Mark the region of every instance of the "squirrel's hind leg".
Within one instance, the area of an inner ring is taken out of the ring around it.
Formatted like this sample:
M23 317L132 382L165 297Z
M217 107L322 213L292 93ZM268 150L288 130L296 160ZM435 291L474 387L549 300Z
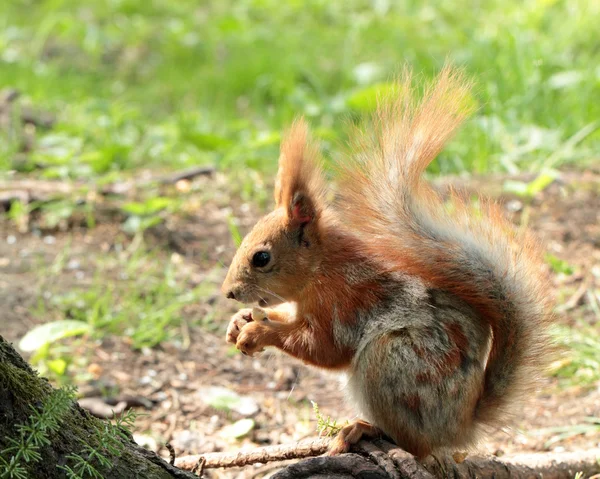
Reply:
M359 442L364 437L373 438L378 437L383 435L383 432L378 428L363 420L356 420L356 421L342 428L332 442L330 446L327 454L331 456L348 452L351 446Z

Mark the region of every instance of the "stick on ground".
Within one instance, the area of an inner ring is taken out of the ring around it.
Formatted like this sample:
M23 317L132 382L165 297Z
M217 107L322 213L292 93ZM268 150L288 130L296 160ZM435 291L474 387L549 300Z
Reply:
M326 452L331 440L330 438L315 439L302 441L296 443L263 447L258 448L246 451L217 453L210 453L202 455L193 455L180 457L176 459L175 466L186 470L192 470L196 465L201 457L205 458L204 469L215 468L241 467L257 463L261 463L265 464L269 462L293 459L297 459L321 455Z

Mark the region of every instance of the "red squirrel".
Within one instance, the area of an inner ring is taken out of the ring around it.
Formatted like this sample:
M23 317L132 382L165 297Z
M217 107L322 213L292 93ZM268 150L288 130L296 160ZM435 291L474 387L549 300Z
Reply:
M221 290L227 297L245 303L258 303L258 307L240 310L230 321L226 339L247 356L273 346L309 365L345 373L347 394L364 419L343 427L332 443L330 454L345 452L362 437L386 436L420 459L440 449L470 448L487 426L502 427L521 396L530 392L547 358L549 343L547 329L551 316L539 246L528 233L516 231L494 203L480 199L477 207L455 192L445 201L421 176L471 110L470 85L458 71L446 66L421 96L416 94L410 72L399 81L393 98L380 102L371 127L350 132L351 146L333 168L337 178L334 198L328 195L318 146L311 140L304 120L297 120L283 139L275 188L275 210L258 221L237 250Z

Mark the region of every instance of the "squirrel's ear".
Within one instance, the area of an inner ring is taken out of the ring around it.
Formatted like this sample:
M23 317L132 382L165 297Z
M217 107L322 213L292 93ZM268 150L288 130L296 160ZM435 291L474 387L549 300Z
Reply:
M307 126L302 118L293 124L282 142L279 163L279 168L275 183L275 201L277 206L286 208L288 217L293 221L302 224L306 224L318 218L320 212L324 205L325 188L318 147L310 140Z
M307 224L314 220L317 215L317 211L312 202L311 199L302 192L298 191L294 195L288 211L288 217L294 222L303 225Z

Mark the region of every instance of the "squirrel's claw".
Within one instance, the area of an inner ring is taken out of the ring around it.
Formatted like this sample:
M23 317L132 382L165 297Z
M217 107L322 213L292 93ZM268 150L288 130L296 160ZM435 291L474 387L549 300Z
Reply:
M382 434L381 430L365 421L358 420L342 428L332 442L328 450L327 455L331 456L345 453L349 451L352 445L356 444L364 437L369 437L371 438L381 436Z
M270 344L264 334L270 332L265 326L263 321L257 322L258 321L253 321L244 327L237 338L236 347L239 350L245 355L252 356L256 353L264 351L264 347Z
M346 453L350 451L351 444L339 437L339 434L332 442L326 454L328 456L333 456Z
M254 338L242 332L236 344L236 348L245 355L252 356L256 353L264 351L264 348L258 346Z
M236 344L239 335L241 331L245 326L253 321L253 314L251 309L247 308L248 309L243 309L237 312L231 319L227 329L226 338L227 342L232 344Z

